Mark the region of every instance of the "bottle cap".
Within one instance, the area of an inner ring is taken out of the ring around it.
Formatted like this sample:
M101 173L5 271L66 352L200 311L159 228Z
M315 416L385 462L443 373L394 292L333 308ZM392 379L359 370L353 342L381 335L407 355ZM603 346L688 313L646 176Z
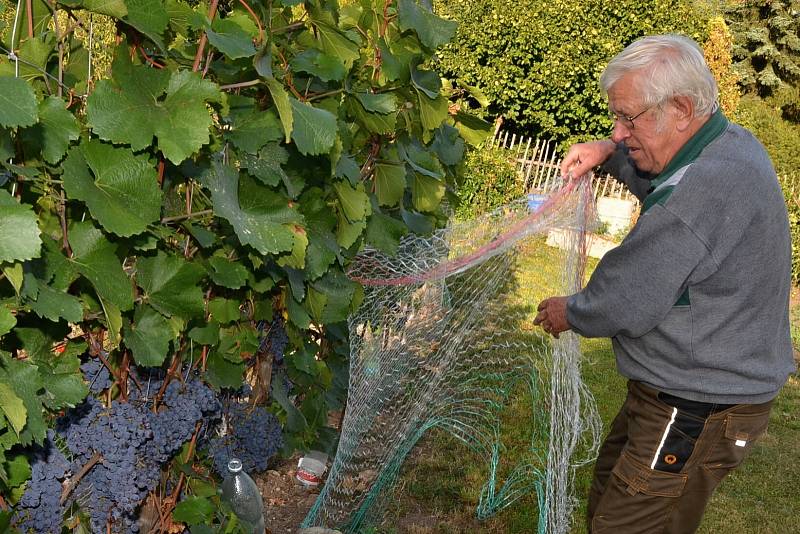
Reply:
M236 458L231 458L228 463L228 468L229 472L236 473L240 472L242 469L242 461Z

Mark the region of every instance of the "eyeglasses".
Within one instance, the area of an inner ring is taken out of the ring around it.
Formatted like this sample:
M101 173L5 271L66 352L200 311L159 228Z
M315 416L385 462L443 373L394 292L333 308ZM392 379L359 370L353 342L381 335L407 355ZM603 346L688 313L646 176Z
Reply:
M633 122L645 113L657 105L658 104L654 104L644 109L644 110L633 116L620 115L610 111L609 118L614 122L618 121L629 130L634 130L635 124Z

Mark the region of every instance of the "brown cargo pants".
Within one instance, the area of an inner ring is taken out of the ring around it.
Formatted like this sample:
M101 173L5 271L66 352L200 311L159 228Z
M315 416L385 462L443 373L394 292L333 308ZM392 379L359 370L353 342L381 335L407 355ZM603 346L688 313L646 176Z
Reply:
M763 434L767 427L772 401L761 404L719 405L690 401L659 392L638 382L630 381L626 400L612 424L611 429L599 452L589 497L588 510L589 532L593 534L687 534L695 532L700 523L706 505L713 492L727 473L739 466L752 449L753 442Z

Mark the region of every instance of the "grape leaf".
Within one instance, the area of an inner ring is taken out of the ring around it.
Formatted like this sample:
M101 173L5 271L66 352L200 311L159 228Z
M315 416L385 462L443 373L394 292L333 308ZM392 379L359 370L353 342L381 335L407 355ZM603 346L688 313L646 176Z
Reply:
M356 97L365 109L370 112L385 114L392 113L397 111L397 99L393 94L389 93L378 94L364 93L356 93Z
M359 49L359 45L351 40L334 27L320 21L312 21L317 31L317 37L323 52L328 55L336 58L349 70L353 64L360 56Z
M280 213L276 211L269 212L265 210L254 211L245 211L240 207L238 189L239 179L238 172L231 167L218 162L214 162L211 169L207 170L201 177L202 184L211 191L215 214L229 221L233 227L235 232L243 244L252 246L262 254L273 254L291 250L294 240L294 235L290 226L280 222Z
M356 283L350 280L342 271L332 270L325 275L310 285L313 289L325 295L326 299L324 310L319 318L322 323L326 324L341 321L346 319L349 313L350 304L354 294Z
M20 486L28 480L31 476L31 471L29 462L27 456L23 453L19 453L7 461L6 465L8 468L8 479L5 484L9 488L15 488ZM0 531L4 531L3 528L2 522L0 522Z
M226 388L239 388L242 384L242 374L245 369L245 362L234 363L227 360L220 354L212 350L207 359L207 369L204 378L211 386L217 389Z
M188 319L202 315L204 308L203 290L197 284L205 275L204 269L200 265L190 262L179 256L168 255L160 250L156 257L142 257L137 260L137 282L144 292L143 298L154 308L166 316L176 315Z
M286 143L290 142L293 128L293 114L288 94L282 84L273 78L267 78L265 81L279 115L283 127Z
M306 258L306 263L304 271L310 281L318 278L327 271L328 267L336 260L339 250L333 230L336 225L336 219L327 206L318 191L311 191L303 196L300 203L306 223L308 243Z
M208 306L208 310L211 318L220 324L224 324L239 320L241 314L239 308L238 301L221 298L214 298L209 301Z
M247 282L248 272L246 268L242 265L220 256L213 256L208 260L211 268L209 273L214 283L220 286L232 289L237 289L243 286Z
M16 396L22 400L27 414L26 424L19 436L19 443L24 446L36 442L40 442L44 439L47 428L44 418L44 412L41 400L38 393L43 387L43 383L36 366L28 362L12 359L0 354L0 383L5 383L12 389Z
M31 86L25 80L11 76L0 76L0 126L7 127L22 127L34 125L38 120L38 108L35 95Z
M90 222L72 224L69 233L69 239L73 252L73 257L68 259L78 272L90 281L101 298L113 303L122 311L130 310L133 305L133 294L130 281L123 270L120 262L115 253L116 246L108 241L100 230L94 228Z
M259 111L254 100L250 98L232 95L228 97L230 112L226 118L229 128L225 133L225 137L230 140L237 148L254 155L261 147L273 141L279 141L283 137L281 123L272 110Z
M113 81L101 80L87 100L87 121L93 132L102 139L116 143L128 143L136 152L152 145L153 135L157 138L159 148L171 162L178 164L209 142L209 128L212 122L206 102L220 101L221 95L216 85L201 78L199 74L187 70L159 71L148 67L131 65L125 54L118 54L113 66Z
M124 0L59 0L59 3L65 5L72 7L79 7L88 11L110 16L116 18L122 18L128 13L126 5Z
M442 124L435 132L434 140L431 144L431 149L433 149L441 162L447 165L456 165L464 158L465 146L464 139L459 135L459 131L455 128L447 124Z
M169 21L169 16L162 2L158 0L125 0L127 8L127 16L124 20L147 36L162 48L164 47L160 37L167 28Z
M281 166L288 161L288 152L282 147L274 143L269 143L260 150L257 157L251 154L245 154L240 163L241 167L247 169L249 173L256 177L267 186L276 186L282 179L285 183L289 178Z
M11 331L16 324L16 319L14 315L4 306L0 306L0 337Z
M293 112L293 124L292 137L299 151L305 155L317 155L327 153L332 148L337 135L337 124L336 117L327 110L316 108L307 103L302 103L295 98L290 99Z
M15 263L11 265L7 264L2 267L2 273L14 288L17 295L19 295L23 280L23 263Z
M149 306L144 305L137 309L133 324L124 326L124 342L131 350L136 363L143 366L152 367L161 365L166 358L169 348L169 343L174 337L173 331L168 322L162 315Z
M385 206L395 206L402 200L406 186L406 170L405 166L401 164L385 163L379 163L375 165L375 194L380 205Z
M52 96L42 102L39 106L39 123L24 131L25 139L40 146L42 155L47 162L55 164L61 159L66 152L70 142L79 139L80 129L77 118L65 108L65 102L58 97Z
M106 319L106 331L109 344L114 348L118 347L122 338L121 333L123 322L121 313L118 307L112 303L100 298L99 298L102 309Z
M83 311L80 300L76 297L65 292L54 289L44 284L39 284L38 296L36 301L30 303L31 309L39 316L53 321L57 321L62 318L74 323L80 322L83 318Z
M401 238L408 233L408 228L403 222L378 212L372 214L368 222L366 233L366 241L377 249L392 255L396 254Z
M418 173L414 173L414 177L412 181L412 202L416 210L431 212L435 211L444 195L445 191L445 186L442 180Z
M0 407L11 425L15 433L19 435L25 425L27 417L27 412L24 403L16 394L10 386L4 383L0 383Z
M83 201L89 209L92 215L106 230L125 237L144 232L148 225L160 217L162 193L157 180L157 173L146 154L135 155L128 149L115 147L96 140L89 140L71 151L64 163L64 187L69 197Z
M216 509L207 498L190 496L185 498L175 506L172 516L174 520L183 523L190 525L196 525L205 522L212 517Z
M345 215L349 221L354 222L365 219L370 207L369 196L365 193L363 184L359 184L356 188L351 187L347 182L342 181L332 184L335 190L341 207Z
M21 260L28 260L39 256L41 249L40 231L37 222L37 218L30 205L21 204L5 190L0 190L0 262L11 262Z
M337 58L321 52L315 48L311 48L294 57L290 62L293 71L298 72L305 72L319 78L323 81L339 81L343 80L347 71L342 61Z
M418 97L420 119L423 126L426 130L433 130L439 127L448 116L448 102L447 98L441 95L432 100L420 92Z
M477 117L468 114L458 110L455 115L455 125L463 139L472 146L478 146L491 136L493 131L492 124Z
M243 28L233 20L216 18L213 22L210 28L205 29L209 42L226 56L231 59L235 59L254 56L257 50L253 42L252 36Z
M428 49L433 50L450 41L453 37L458 26L456 22L441 18L417 4L416 0L398 0L398 9L399 27L404 31L411 29L415 30L420 40Z
M56 355L49 351L46 359L38 359L37 363L45 391L43 401L51 409L56 410L77 405L84 399L89 392L87 385L83 382L83 375L80 369L80 360L76 354L66 354Z

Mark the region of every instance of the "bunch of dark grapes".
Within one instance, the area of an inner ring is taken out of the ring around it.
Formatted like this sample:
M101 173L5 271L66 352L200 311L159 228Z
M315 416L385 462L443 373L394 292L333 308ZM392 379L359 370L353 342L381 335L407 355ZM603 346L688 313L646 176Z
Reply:
M232 402L227 408L226 414L227 431L225 435L213 437L209 440L208 451L213 460L215 469L220 476L226 476L228 460L234 457L241 460L245 471L252 472L261 472L267 469L269 460L283 445L283 437L280 425L276 417L262 406L253 407L243 403Z
M13 522L17 529L22 532L48 533L61 531L63 510L60 500L62 486L61 482L66 478L70 468L70 463L61 452L53 443L54 432L50 429L42 446L34 446L32 450L31 467L31 478L28 482L25 491L15 509Z
M97 394L111 386L112 383L111 376L108 370L99 358L92 358L81 364L80 368L89 384L89 388L91 392Z
M174 380L167 386L162 401L161 406L156 413L150 412L150 422L153 433L153 439L150 445L150 454L159 461L166 461L193 435L197 421L216 418L220 410L220 404L214 392L199 380L193 379L183 383Z
M99 460L81 479L74 491L80 505L89 515L93 532L104 532L109 519L117 529L136 532L135 509L157 482L159 475L159 465L141 454L152 437L147 412L130 403L114 402L107 408L93 397L89 397L79 409L68 414L59 423L59 428L74 456L73 471L77 472L99 454Z
M261 348L262 351L268 351L272 354L274 362L280 364L283 362L285 350L288 344L288 337L286 333L284 319L278 315L270 324L267 336L262 339Z
M71 497L89 514L92 532L106 533L106 525L110 521L115 532L139 532L136 509L160 480L161 468L192 435L198 422L216 418L220 405L213 391L196 378L183 383L174 379L166 388L157 411L153 411L153 398L134 389L130 393L129 402L113 401L110 407L106 407L93 397L89 397L82 405L68 412L58 423L57 427L74 457L71 471L75 473L99 454L99 461L92 466L80 480ZM151 392L159 391L162 383L161 378L151 383Z

